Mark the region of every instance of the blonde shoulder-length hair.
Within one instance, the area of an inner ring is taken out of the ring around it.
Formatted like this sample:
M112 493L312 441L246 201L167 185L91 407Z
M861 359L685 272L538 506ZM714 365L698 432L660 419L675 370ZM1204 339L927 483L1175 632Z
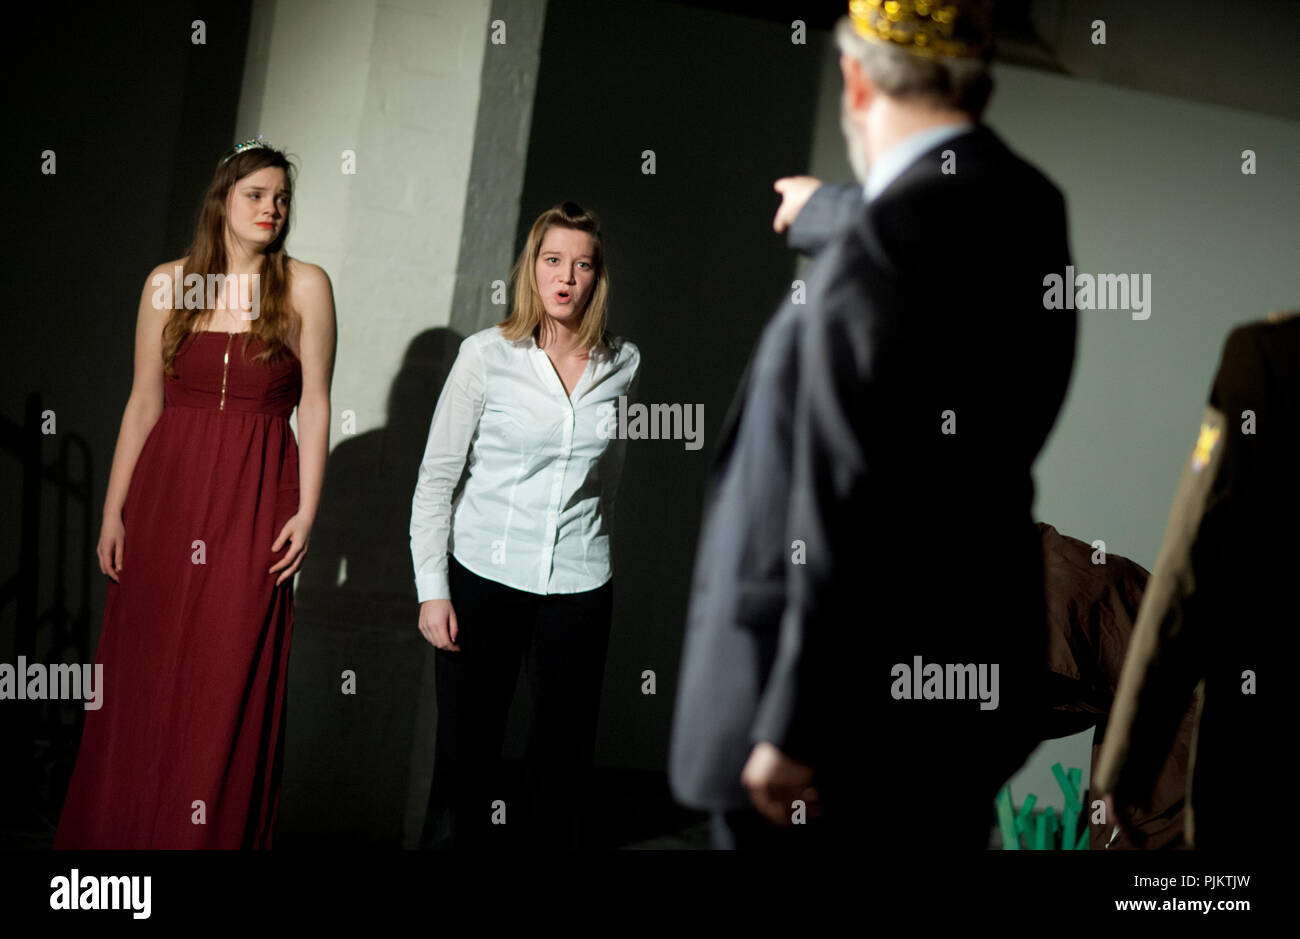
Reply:
M589 350L609 341L606 332L607 308L610 282L599 221L595 214L569 200L543 212L533 223L525 245L512 270L514 293L511 312L498 326L506 339L514 341L530 336L539 341L546 323L546 313L536 278L536 265L546 232L554 225L586 232L593 238L592 261L595 274L595 282L583 312L579 334L581 343Z

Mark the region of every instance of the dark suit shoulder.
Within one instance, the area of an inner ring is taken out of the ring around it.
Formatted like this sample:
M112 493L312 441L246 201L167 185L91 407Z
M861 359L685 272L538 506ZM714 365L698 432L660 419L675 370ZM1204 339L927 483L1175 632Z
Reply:
M1249 358L1258 355L1262 348L1275 348L1290 353L1300 341L1300 311L1274 314L1271 318L1241 323L1233 328L1225 341L1222 359L1226 361L1240 357Z
M1041 170L1010 148L988 127L980 125L975 130L940 144L923 154L872 203L873 208L890 212L896 203L905 205L927 189L963 199L991 198L1005 208L1019 209L1026 200L1031 207L1035 198L1064 203L1063 193Z
M1045 254L1062 262L1068 251L1065 198L1059 188L1038 169L1005 146L991 130L983 127L927 151L867 207L855 225L859 238L878 249L893 270L912 271L987 265L990 252L1000 252L1003 258L1018 245L1024 245L1018 256ZM954 153L951 163L942 156L947 149Z
M1239 324L1230 331L1224 343L1211 395L1211 403L1222 409L1238 398L1280 393L1293 400L1300 370L1300 314L1282 314L1276 319L1260 320Z

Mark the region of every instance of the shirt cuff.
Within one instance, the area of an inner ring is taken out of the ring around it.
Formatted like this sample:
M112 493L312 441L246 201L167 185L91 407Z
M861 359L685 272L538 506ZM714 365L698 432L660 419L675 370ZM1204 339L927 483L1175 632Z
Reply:
M417 596L420 603L435 599L450 599L448 577L445 572L432 572L417 575L416 580Z

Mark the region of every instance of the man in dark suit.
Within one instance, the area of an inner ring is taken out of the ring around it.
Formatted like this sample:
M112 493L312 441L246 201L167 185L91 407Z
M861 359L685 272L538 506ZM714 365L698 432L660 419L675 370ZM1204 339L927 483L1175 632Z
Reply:
M1198 705L1184 818L1186 844L1199 849L1257 849L1280 838L1267 801L1285 782L1281 759L1290 681L1284 671L1295 661L1297 616L1293 586L1300 560L1296 539L1300 505L1300 316L1293 312L1235 328L1226 340L1217 377L1174 501L1162 546L1141 606L1098 761L1095 784L1127 823L1133 811L1150 805L1155 780L1189 699Z
M806 304L787 298L764 333L720 445L697 554L670 757L670 782L679 801L714 812L715 842L723 846L801 844L868 833L897 840L924 836L979 847L987 843L993 796L1041 738L1045 644L1041 549L1030 515L1033 489L1030 467L1059 411L1073 363L1074 311L1044 308L1044 277L1064 274L1069 258L1064 202L1058 190L978 122L992 85L986 70L991 22L984 3L958 4L958 19L945 33L905 2L886 39L871 9L836 26L844 78L843 119L852 166L866 190L829 189L808 200L809 228L791 227L792 244L822 248L808 276ZM932 700L932 665L972 666L947 673L970 681L959 699ZM985 699L974 701L981 664ZM912 52L923 34L929 57ZM895 672L918 665L914 681Z

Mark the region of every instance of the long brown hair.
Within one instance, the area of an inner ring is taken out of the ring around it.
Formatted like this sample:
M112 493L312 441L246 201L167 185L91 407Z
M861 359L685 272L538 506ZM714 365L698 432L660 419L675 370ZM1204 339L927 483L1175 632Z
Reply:
M165 372L174 375L172 364L180 344L213 310L206 306L208 276L224 274L228 263L225 238L227 197L237 180L267 167L279 167L285 171L289 202L282 227L275 240L267 246L259 277L260 288L258 316L250 321L251 327L244 339L245 350L251 336L264 340L264 348L254 357L254 361L273 361L283 356L298 325L298 317L289 304L289 257L284 248L290 229L295 168L283 151L262 147L239 152L227 151L218 162L211 182L204 195L194 238L182 263L182 287L180 293L184 296L184 279L193 274L201 275L204 285L204 305L198 308L174 307L163 331L162 354Z
M514 282L514 301L507 319L498 324L504 337L510 340L518 340L530 335L537 341L545 319L545 309L536 278L536 264L546 232L554 225L586 232L592 236L595 283L583 312L579 335L581 344L589 350L608 338L606 334L607 308L610 283L599 220L595 214L569 200L543 212L533 224L524 247L510 276Z

